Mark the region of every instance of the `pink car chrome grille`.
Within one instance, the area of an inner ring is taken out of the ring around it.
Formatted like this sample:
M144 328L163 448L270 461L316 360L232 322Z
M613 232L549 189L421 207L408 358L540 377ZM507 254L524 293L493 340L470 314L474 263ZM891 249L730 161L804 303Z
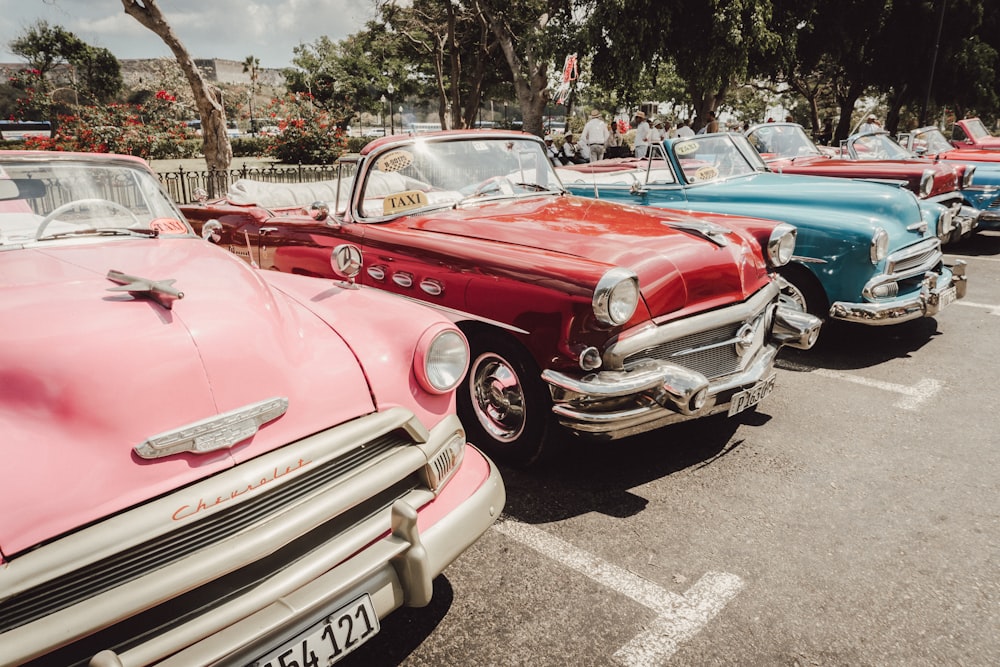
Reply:
M229 537L284 510L300 498L336 481L342 476L361 465L394 449L411 445L411 441L395 432L358 446L352 451L317 468L296 477L266 493L204 519L170 532L109 558L68 573L34 588L0 601L0 633L25 625L46 615L71 606L128 582L148 575L158 569ZM415 480L409 487L416 487Z

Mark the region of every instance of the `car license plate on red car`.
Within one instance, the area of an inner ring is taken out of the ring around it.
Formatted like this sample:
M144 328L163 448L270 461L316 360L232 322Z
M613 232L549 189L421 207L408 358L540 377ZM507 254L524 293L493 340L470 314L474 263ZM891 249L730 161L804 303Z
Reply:
M733 395L728 413L729 417L737 414L755 405L770 393L774 387L776 374L772 374L771 376L757 383L752 387L737 393Z
M251 663L251 667L304 667L310 665L329 665L339 660L378 633L380 626L370 597L367 593L348 604L342 607L318 624L265 656Z

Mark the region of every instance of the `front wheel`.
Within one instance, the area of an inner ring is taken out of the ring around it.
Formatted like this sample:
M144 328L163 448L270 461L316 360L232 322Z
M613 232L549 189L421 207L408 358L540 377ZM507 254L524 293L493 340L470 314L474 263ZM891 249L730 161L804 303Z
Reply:
M783 304L811 314L825 320L828 315L829 304L824 290L818 280L808 269L796 264L789 264L777 270L780 276L780 299Z
M551 398L537 367L525 350L516 342L499 335L489 333L470 336L471 362L465 383L458 393L458 411L472 443L485 451L496 460L524 467L529 466L540 461L545 450L551 421Z

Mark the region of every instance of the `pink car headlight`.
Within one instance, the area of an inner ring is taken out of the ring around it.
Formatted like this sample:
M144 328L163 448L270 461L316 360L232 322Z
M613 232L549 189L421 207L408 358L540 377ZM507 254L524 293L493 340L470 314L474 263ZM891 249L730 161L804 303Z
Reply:
M455 327L443 323L429 329L419 339L414 356L414 372L421 387L432 394L443 394L453 390L463 378L467 370L469 362L469 348L465 336Z

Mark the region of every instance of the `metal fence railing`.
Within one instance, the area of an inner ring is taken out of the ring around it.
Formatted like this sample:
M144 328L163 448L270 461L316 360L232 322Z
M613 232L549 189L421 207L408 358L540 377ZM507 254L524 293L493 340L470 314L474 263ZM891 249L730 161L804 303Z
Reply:
M299 183L333 179L336 175L335 167L331 165L309 166L300 165L296 166L244 167L225 171L211 170L187 170L181 167L174 171L158 171L158 177L171 197L177 204L187 204L195 201L195 193L200 189L206 190L210 199L218 198L224 195L232 183L240 179L250 179L267 182L282 183Z

